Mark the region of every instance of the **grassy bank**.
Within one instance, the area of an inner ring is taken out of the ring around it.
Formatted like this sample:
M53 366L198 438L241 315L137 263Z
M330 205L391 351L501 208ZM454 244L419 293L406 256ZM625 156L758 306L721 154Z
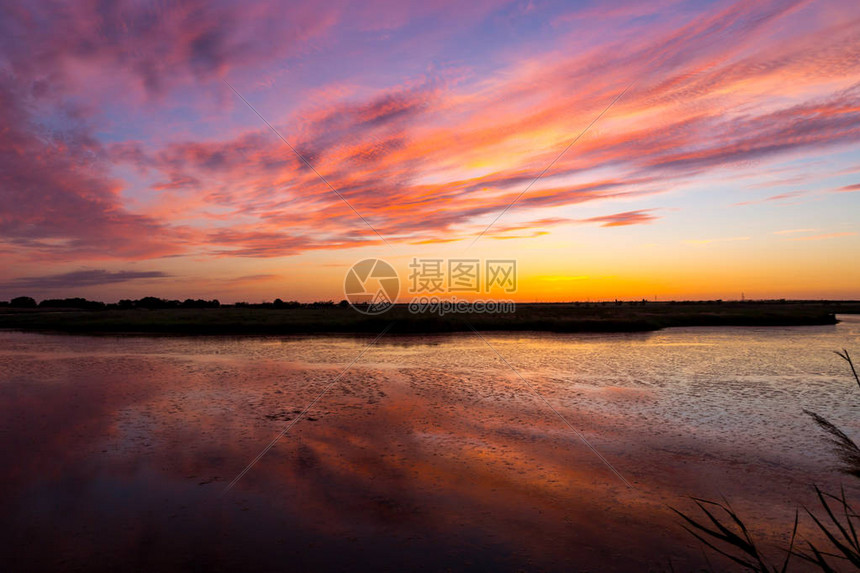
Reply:
M136 309L118 310L0 309L0 328L30 331L48 331L70 333L137 333L203 335L243 335L333 333L375 333L394 322L391 333L430 333L468 331L471 325L480 330L495 331L612 332L650 331L673 326L779 326L835 324L835 313L860 313L860 302L715 302L690 303L586 303L521 304L510 314L481 314L453 315L411 314L405 306L398 306L379 316L366 316L349 307L251 308L224 306L220 308Z

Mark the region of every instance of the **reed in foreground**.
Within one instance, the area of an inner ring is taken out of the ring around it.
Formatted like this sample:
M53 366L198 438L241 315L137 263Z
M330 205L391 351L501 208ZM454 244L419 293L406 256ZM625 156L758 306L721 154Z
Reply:
M860 518L848 500L843 488L838 496L823 491L814 485L822 516L804 506L803 510L826 541L826 545L820 546L808 540L803 543L803 549L796 546L799 517L799 511L795 511L795 517L788 547L783 549L784 556L776 564L761 551L745 523L726 500L720 502L691 497L698 510L697 516L670 507L682 520L682 526L708 548L747 570L762 573L784 573L788 571L793 557L824 572L835 572L834 564L838 563L841 571L846 567L860 571L860 544L857 533ZM839 428L817 413L803 410L828 436L828 440L841 462L840 472L860 479L860 447ZM860 378L847 349L837 354L847 362L855 380L860 388Z

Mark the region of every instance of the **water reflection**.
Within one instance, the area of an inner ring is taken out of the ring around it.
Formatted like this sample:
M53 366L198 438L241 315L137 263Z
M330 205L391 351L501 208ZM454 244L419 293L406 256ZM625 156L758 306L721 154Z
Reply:
M347 569L358 565L379 569L582 569L621 570L674 567L682 571L700 565L700 551L665 509L686 494L730 496L736 508L754 513L757 529L769 542L780 539L782 522L798 502L811 502L807 483L836 484L833 473L820 470L832 461L811 424L798 414L803 406L823 413L853 432L860 398L830 350L858 344L857 321L831 327L768 329L679 329L644 335L488 335L489 341L637 487L628 490L480 340L470 336L394 339L374 349L224 497L224 486L363 348L363 339L95 338L1 333L0 374L2 546L3 570L70 569Z

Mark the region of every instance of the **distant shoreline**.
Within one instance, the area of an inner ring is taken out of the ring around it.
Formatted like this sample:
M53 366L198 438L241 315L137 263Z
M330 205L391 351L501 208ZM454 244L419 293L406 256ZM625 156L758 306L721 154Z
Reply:
M0 308L0 330L78 334L192 335L377 334L390 325L390 334L420 334L466 332L476 329L482 331L605 332L645 332L680 326L792 326L837 324L836 314L860 314L860 301L765 301L733 302L705 301L707 302L531 303L517 305L516 312L508 314L451 314L443 316L428 314L412 315L404 305L398 305L381 315L367 316L349 307L308 305L297 308L264 308L225 306L218 308L124 309L98 310L61 309L22 309Z

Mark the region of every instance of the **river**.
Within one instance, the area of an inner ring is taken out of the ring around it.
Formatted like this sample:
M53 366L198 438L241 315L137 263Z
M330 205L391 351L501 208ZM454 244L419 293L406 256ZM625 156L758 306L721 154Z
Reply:
M799 505L815 506L811 483L833 490L843 485L857 499L856 479L840 475L824 435L802 411L815 410L853 436L860 436L860 393L847 364L832 351L847 348L860 360L860 317L842 316L836 326L681 328L634 334L493 333L422 337L348 337L102 337L0 332L0 506L0 568L4 570L350 570L690 570L703 565L701 545L683 530L669 506L691 511L690 496L729 500L776 562ZM802 521L801 531L813 536L810 523ZM263 456L258 455L295 421Z

